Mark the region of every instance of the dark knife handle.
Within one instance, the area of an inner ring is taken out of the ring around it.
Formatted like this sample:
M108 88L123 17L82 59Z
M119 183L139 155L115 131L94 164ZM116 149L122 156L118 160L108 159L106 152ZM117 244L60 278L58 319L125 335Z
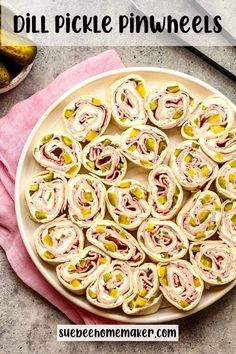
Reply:
M227 77L235 82L236 82L236 75L235 75L231 72L222 66L218 63L213 60L213 59L209 57L201 51L196 48L197 47L189 46L184 46L187 50L191 52L210 65L223 74Z

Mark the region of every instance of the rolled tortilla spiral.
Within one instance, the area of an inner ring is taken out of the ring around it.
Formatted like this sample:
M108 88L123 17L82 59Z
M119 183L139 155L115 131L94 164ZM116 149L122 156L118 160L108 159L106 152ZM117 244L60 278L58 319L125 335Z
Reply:
M201 149L198 143L194 141L183 141L177 145L175 149L171 155L170 165L176 177L183 188L187 190L194 192L201 190L204 188L208 188L215 178L219 169L217 164L210 159Z
M219 194L225 199L231 199L236 200L236 159L234 159L224 164L219 171L216 180L216 188Z
M177 82L167 82L160 87L154 90L147 96L145 105L148 113L148 116L152 123L158 127L164 129L168 129L181 126L187 119L189 115L192 111L195 105L194 98L192 94L181 84Z
M194 241L204 240L209 238L214 235L217 230L221 220L221 203L220 199L217 194L211 191L207 190L205 191L196 193L191 200L189 200L179 213L177 217L177 223L180 227L185 233L189 240Z
M81 174L69 180L68 187L68 206L69 216L72 221L77 224L81 227L86 228L90 227L94 222L103 219L105 214L105 195L106 191L104 186L101 181L96 178L92 176Z
M59 214L65 210L67 202L67 181L61 174L50 171L43 171L33 177L30 182L27 186L25 190L25 196L28 207L31 215L34 220L41 223L46 223L56 218Z
M228 245L221 241L210 241L208 240L201 243L192 243L190 246L190 258L193 265L200 276L207 284L214 285L222 285L226 284L230 282L236 278L236 252L234 247Z
M126 157L132 162L138 165L147 169L152 169L157 166L161 164L165 158L168 152L169 146L169 141L167 136L162 131L157 128L147 125L137 125L133 128L130 128L123 132L121 136L121 148Z
M196 272L191 263L188 262L188 261L182 260L171 261L171 262L167 264L158 264L158 272L160 284L160 288L165 298L173 305L179 309L184 311L188 311L192 309L197 306L200 301L204 287L204 284L202 280Z
M184 138L189 139L198 139L203 136L208 137L213 136L213 137L222 135L223 134L232 128L234 121L234 112L228 101L224 98L214 94L209 96L205 99L202 102L192 114L189 120L182 126L181 133Z
M236 129L233 129L228 132L226 132L222 135L214 137L203 136L199 138L199 143L203 151L210 157L215 161L218 163L223 163L228 161L234 158L236 158Z
M151 214L156 218L160 220L165 220L172 219L178 212L182 205L183 197L183 192L182 188L175 177L172 171L168 166L163 164L158 167L150 172L148 179L150 188L150 196L149 201L152 207Z
M86 295L88 301L95 306L100 307L105 309L109 309L119 307L123 303L125 299L129 297L132 292L133 288L132 270L126 262L115 260L109 265L108 265L92 284L87 288Z
M90 283L91 284L98 276L107 266L111 262L110 257L97 248L93 246L89 246L85 248L80 252L76 255L68 262L58 265L56 269L57 276L62 285L70 291L79 295L83 294Z
M103 182L108 185L114 184L122 179L125 175L127 168L127 163L125 158L122 154L119 149L119 140L115 137L106 135L96 139L85 147L83 153L83 163L84 167Z
M130 266L137 266L141 264L145 260L145 255L143 251L134 237L115 223L109 220L101 220L90 227L87 231L86 236L89 242L102 250L107 253L110 257L128 262Z
M137 238L140 245L144 251L149 257L153 262L169 262L183 257L187 253L188 247L188 241L186 236L182 230L172 221L161 221L154 218L150 218L144 221L139 228L137 234Z
M152 263L145 263L134 270L133 275L133 282L134 286L133 291L130 297L125 300L122 305L122 308L125 313L129 315L144 315L151 314L157 312L161 304L163 296L160 292L159 287L159 283L156 266Z
M139 124L145 124L147 120L147 114L144 105L144 98L146 94L145 84L143 80L139 75L131 74L121 79L114 83L111 87L110 93L111 109L112 116L115 122L121 129L125 129L129 127L135 126Z
M111 116L110 110L106 104L100 99L95 97L82 95L68 104L65 108L63 112L63 117L65 128L68 133L72 135L75 140L82 142L86 142L91 141L102 134L108 126Z
M230 200L226 200L222 205L222 216L221 225L220 223L218 234L221 239L232 246L236 247L236 201Z
M141 223L145 219L149 216L151 207L148 202L149 190L140 183L134 180L127 179L114 186L110 187L107 192L106 197L107 205L109 213L117 224L128 230L135 230Z
M82 230L78 226L74 224L63 215L49 223L43 225L36 229L34 233L34 241L36 249L39 255L43 260L47 262L55 265L61 263L69 261L74 255L78 253L83 249L84 245L84 238Z
M81 155L82 149L80 144L70 137L63 135L47 134L49 135L45 135L33 149L33 155L36 160L40 165L53 171L58 172L64 175L65 177L70 178L78 174L81 166Z

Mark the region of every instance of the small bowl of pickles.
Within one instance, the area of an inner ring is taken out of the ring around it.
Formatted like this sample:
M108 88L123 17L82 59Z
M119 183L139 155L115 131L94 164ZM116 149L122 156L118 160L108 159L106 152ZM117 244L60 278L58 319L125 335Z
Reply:
M32 67L35 58L37 53L37 47L29 36L25 37L14 34L8 22L8 21L17 11L9 5L5 3L1 2L0 12L5 14L2 17L3 24L0 20L0 94L8 91L14 88L20 84L26 77L29 73Z

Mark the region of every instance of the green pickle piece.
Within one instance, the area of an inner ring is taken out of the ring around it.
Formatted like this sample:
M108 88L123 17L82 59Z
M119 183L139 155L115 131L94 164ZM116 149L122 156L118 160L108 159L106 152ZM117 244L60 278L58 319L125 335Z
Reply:
M115 207L117 202L117 197L115 192L108 192L108 199L111 205Z
M151 102L149 106L151 111L155 111L158 107L158 100L155 100Z
M70 109L66 109L64 113L64 117L67 119L71 118L74 112L74 110Z
M55 173L51 172L49 174L48 172L48 176L47 174L44 178L43 177L44 181L48 182L52 181L53 177L54 179L54 174Z
M118 220L118 221L120 224L129 225L130 223L130 218L128 216L124 215L119 215Z
M72 147L73 143L73 140L70 138L66 136L61 136L61 138L64 144L68 146L68 147Z
M38 220L42 220L47 218L47 213L43 211L36 211L35 214L35 218Z
M90 130L92 131L89 131L85 137L85 140L90 142L91 141L95 139L99 134L98 132L94 131Z
M192 127L188 124L184 125L183 129L186 135L191 136L189 137L193 137L194 136Z
M34 184L29 185L28 189L29 187L29 191L34 192L38 191L39 189L39 184L36 183Z
M203 254L201 257L200 261L205 267L210 268L212 267L212 260L208 257Z
M88 293L91 298L94 299L97 297L96 293L91 290L92 289L88 289Z
M118 297L118 289L112 288L114 289L109 289L109 296L114 297L114 298Z
M155 139L151 138L148 138L146 144L147 148L151 151L154 151L155 149L156 143Z
M45 135L42 139L41 144L43 145L50 141L54 136L54 134L47 134L49 135Z
M178 111L174 114L172 118L175 120L179 119L183 116L184 112L183 110L180 110Z
M167 87L167 91L171 93L175 93L179 91L180 91L180 87L178 85L175 85Z
M69 153L65 152L62 154L62 157L66 165L68 165L72 163L73 161Z
M135 188L130 190L130 194L135 197L139 199L142 199L144 196L144 192L141 188L137 187Z
M73 176L77 173L75 172L78 172L78 166L75 165L73 166L65 173L69 176Z

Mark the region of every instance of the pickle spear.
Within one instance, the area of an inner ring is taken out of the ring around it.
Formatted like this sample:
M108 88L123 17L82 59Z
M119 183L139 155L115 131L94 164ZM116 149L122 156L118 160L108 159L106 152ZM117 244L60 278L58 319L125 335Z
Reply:
M15 34L7 31L3 29L0 29L0 54L1 54L11 59L17 63L24 66L31 64L34 60L37 53L37 48L34 43L34 42L27 38L15 35ZM2 43L6 43L8 45L4 46L3 47Z
M10 75L7 69L3 63L1 61L0 64L0 88L2 88L10 84L11 79Z

